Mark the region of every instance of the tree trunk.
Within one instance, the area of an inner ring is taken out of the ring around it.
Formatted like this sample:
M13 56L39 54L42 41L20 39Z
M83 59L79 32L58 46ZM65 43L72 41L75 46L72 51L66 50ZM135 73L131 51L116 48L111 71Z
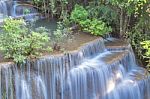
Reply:
M118 35L122 38L124 33L122 32L124 32L123 29L123 8L121 6L120 11L120 35Z
M129 16L126 14L124 18L123 29L123 34L124 32L123 37L126 36L127 31L128 27Z
M45 17L46 15L46 2L47 1L43 0L44 9Z

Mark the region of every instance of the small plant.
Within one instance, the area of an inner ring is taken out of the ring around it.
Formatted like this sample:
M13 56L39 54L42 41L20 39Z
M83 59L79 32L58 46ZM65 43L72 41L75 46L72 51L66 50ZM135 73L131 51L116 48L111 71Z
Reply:
M15 62L20 63L24 62L25 59L39 57L37 56L41 55L41 51L46 50L46 44L48 43L49 39L49 38L46 32L41 33L34 31L33 31L28 28L27 29L27 25L23 19L15 20L17 19L7 19L4 21L4 25L2 27L2 33L0 33L0 50L3 51L5 58L9 58L14 60Z
M25 15L30 13L30 10L29 9L25 9L23 12L24 15L25 13Z
M65 41L69 40L71 37L72 32L70 28L67 27L67 28L63 26L64 25L60 22L57 23L57 27L56 31L53 32L53 41L54 45L53 43L54 49L55 50L60 50L61 48L60 44L61 45L63 43L65 43Z
M146 41L141 42L142 47L146 50L145 55L143 55L149 58L150 58L150 40L146 40Z

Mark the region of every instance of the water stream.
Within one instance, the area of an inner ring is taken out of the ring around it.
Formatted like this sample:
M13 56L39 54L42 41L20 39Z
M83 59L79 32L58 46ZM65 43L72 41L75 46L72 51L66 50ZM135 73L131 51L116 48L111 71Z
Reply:
M17 18L23 18L28 21L33 21L41 18L44 16L40 16L42 15L38 12L38 8L33 6L34 5L32 5L28 3L18 1L8 0L0 0L0 20L1 20L0 22L2 22L2 20L8 17Z
M53 56L45 56L35 61L30 62L28 61L24 64L20 65L16 65L12 63L0 63L0 99L150 99L150 77L148 72L144 68L137 66L135 59L134 54L131 47L129 46L126 48L107 49L105 47L103 39L99 39L89 43L82 47L77 51L67 53L63 55ZM0 0L0 21L3 17L8 15L6 4L4 0ZM17 13L22 13L20 10L24 8L19 6L19 12ZM15 5L14 8L18 8ZM18 15L13 13L12 15ZM26 17L30 19L32 17ZM30 10L34 12L36 11Z
M99 39L86 45L86 46L80 48L79 52L74 52L63 55L57 56L46 56L36 61L32 62L27 62L26 64L19 66L11 64L1 64L1 76L0 99L150 99L150 82L149 84L150 78L148 72L144 68L137 66L134 56L133 52L129 49L123 50L116 50L108 51L105 47L103 40ZM115 55L119 57L115 59L110 57Z
M0 0L0 22L2 22L2 21L8 14L7 6L4 0Z

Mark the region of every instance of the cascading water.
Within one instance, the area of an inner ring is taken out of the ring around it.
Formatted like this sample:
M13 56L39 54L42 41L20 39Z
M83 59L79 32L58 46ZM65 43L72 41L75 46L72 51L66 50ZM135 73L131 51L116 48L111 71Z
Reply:
M36 61L32 62L27 62L26 64L19 66L11 64L5 63L0 65L1 69L0 94L0 99L150 99L150 82L149 84L150 78L148 72L143 68L136 65L135 59L133 54L130 48L115 50L112 49L106 50L104 43L102 39L98 39L82 47L77 51L71 52L67 54L63 55L55 56L46 56Z
M0 0L0 23L6 16L7 18L8 13L7 6L5 0Z
M3 22L3 19L7 17L18 18L23 18L28 21L32 20L36 20L37 19L42 18L42 17L38 11L37 12L37 8L32 5L28 3L16 1L8 0L0 0L0 22Z
M25 20L29 20L34 19L35 15L36 16L38 17L39 13L38 13L37 9L34 8L33 5L23 3L15 2L14 2L13 6L14 5L11 12L11 16L15 18L20 17L24 17Z

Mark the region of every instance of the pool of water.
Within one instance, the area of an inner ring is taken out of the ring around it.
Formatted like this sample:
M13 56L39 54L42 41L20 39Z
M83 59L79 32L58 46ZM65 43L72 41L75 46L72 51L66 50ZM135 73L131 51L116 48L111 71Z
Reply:
M47 29L48 29L52 32L56 30L57 26L57 24L58 20L56 19L40 19L36 21L35 22L33 28L44 27Z

